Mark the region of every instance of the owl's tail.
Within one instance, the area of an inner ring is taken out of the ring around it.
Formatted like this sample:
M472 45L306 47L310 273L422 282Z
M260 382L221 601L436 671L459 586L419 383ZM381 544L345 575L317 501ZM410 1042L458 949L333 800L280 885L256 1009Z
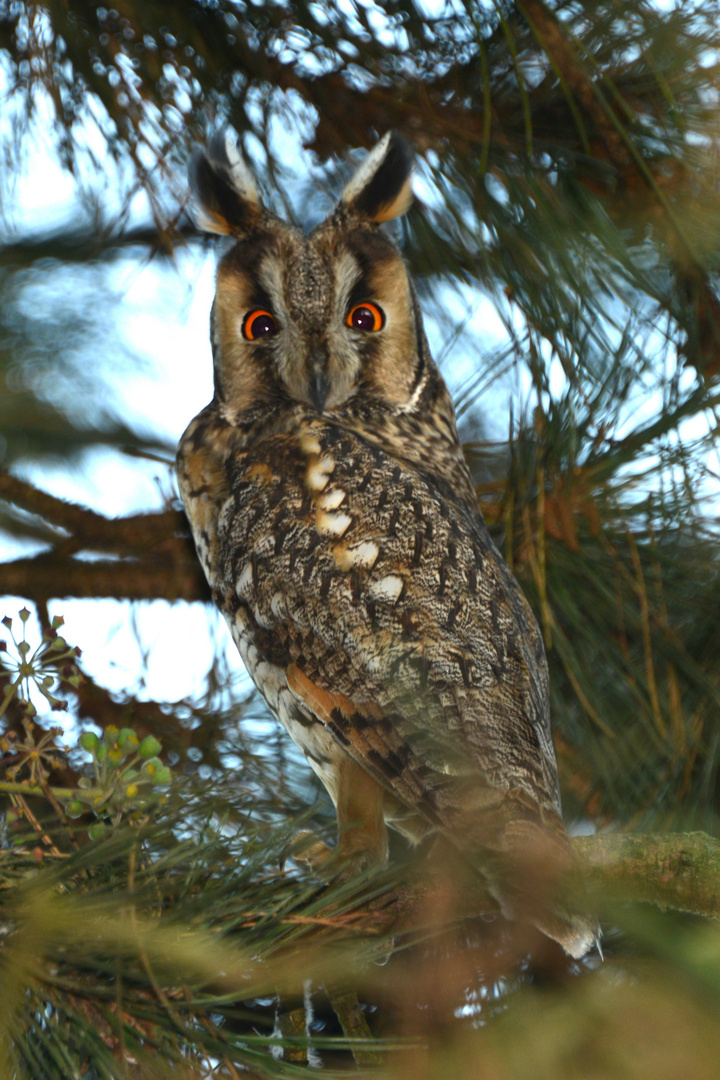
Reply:
M506 820L503 827L490 836L484 828L481 833L465 831L461 838L456 832L453 840L484 880L489 892L498 903L502 913L509 920L532 924L545 935L559 943L572 958L579 959L595 948L602 954L601 943L602 933L598 919L592 911L583 887L564 826L559 818L543 822L525 817Z

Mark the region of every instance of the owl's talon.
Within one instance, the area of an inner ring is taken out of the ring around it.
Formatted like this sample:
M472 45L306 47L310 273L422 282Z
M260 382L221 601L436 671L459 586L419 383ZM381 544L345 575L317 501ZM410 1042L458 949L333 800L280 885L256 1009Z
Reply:
M327 864L335 854L335 850L322 841L314 839L314 833L310 830L300 830L293 837L291 856L296 862L307 867L312 871L317 872Z
M325 868L332 872L335 880L341 883L345 883L364 875L373 865L372 861L367 855L352 855L337 851L330 865Z
M293 837L292 845L289 855L296 862L316 873L322 872L322 876L342 881L347 881L366 873L383 861L374 850L357 847L341 839L336 847L332 848L324 842L316 839L312 830L299 830Z

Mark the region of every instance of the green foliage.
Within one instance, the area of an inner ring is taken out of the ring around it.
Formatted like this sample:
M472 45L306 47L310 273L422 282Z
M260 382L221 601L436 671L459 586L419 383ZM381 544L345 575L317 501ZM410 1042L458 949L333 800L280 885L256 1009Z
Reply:
M409 867L327 883L287 863L298 847L294 832L312 817L270 773L259 789L256 778L266 767L258 756L255 776L225 776L205 785L174 778L165 800L145 805L144 812L110 819L101 836L88 843L85 826L67 820L49 788L12 793L19 811L5 816L6 843L0 852L0 1076L55 1080L67 1077L160 1080L172 1070L185 1078L300 1076L307 1058L331 1077L345 1076L353 1058L387 1080L433 1077L561 1080L588 1075L615 1080L618 1075L673 1080L685 1068L703 1080L714 1076L716 1035L720 1028L718 966L720 936L714 924L608 905L597 892L606 927L606 959L581 970L552 947L534 941L535 962L528 961L524 929L469 918L454 927L446 912L431 912L393 938L373 931L357 917L401 882ZM86 732L79 739L96 772L108 761L99 748L118 745L120 731L100 740ZM618 936L617 924L631 934L632 946Z
M154 782L164 766L135 752L138 737L129 729L97 736L84 731L79 743L92 757L93 779L81 777L75 791L0 782L0 793L9 790L17 808L4 819L9 844L0 853L0 918L9 936L0 956L0 1042L7 1076L59 1077L93 1075L124 1078L131 1058L142 1076L163 1076L162 1060L199 1077L209 1056L219 1059L222 1075L234 1076L233 1066L250 1070L251 1075L294 1076L288 1063L273 1064L271 1049L293 1051L309 1045L305 1032L283 1036L275 1033L275 995L299 995L309 976L330 985L357 969L379 946L358 936L354 943L343 939L348 910L389 885L387 872L330 887L282 867L297 846L292 836L312 813L281 797L279 784L264 795L274 810L268 818L254 788L229 778L206 786L175 781L163 799L130 797L126 783L134 763L155 764ZM316 1051L348 1052L352 1039L319 1036L312 1041ZM90 810L98 817L87 845L85 827L67 821ZM110 766L109 757L119 747L123 761ZM321 928L327 939L322 949L316 939ZM159 742L150 736L144 742L153 750ZM393 1044L380 1039L372 1052Z
M65 807L69 817L79 817L86 809L92 811L100 820L90 827L91 839L97 839L106 834L106 820L118 824L124 815L130 815L131 820L138 818L153 802L164 801L164 796L158 796L154 789L168 786L172 779L172 771L156 756L162 749L160 742L152 736L147 736L141 743L134 729L125 728L120 731L113 725L107 725L100 740L93 732L85 732L80 736L79 745L91 755L95 782L84 783L82 778L79 788Z

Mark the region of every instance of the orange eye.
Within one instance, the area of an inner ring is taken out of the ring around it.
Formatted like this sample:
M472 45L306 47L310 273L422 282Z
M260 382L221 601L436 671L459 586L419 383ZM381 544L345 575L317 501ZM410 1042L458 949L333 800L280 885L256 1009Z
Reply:
M353 307L348 314L346 318L346 324L354 329L366 332L374 332L382 329L385 322L385 317L381 308L376 304L369 302L364 302Z
M243 320L242 329L242 333L245 339L251 341L263 337L271 336L277 332L278 328L273 316L267 311L262 309L257 309L247 314Z

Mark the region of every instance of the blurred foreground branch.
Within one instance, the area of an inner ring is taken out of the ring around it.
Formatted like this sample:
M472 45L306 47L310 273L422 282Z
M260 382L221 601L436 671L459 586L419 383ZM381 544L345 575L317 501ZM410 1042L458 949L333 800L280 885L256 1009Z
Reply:
M656 906L712 918L720 918L720 842L703 832L667 834L600 834L573 838L572 846L587 892L595 898L628 902L649 902ZM359 929L379 934L406 932L430 921L437 924L437 911L448 912L447 883L454 875L428 875L394 889L368 904L355 926ZM499 913L498 905L475 878L472 888L461 889L460 900L455 893L454 917L465 918Z

